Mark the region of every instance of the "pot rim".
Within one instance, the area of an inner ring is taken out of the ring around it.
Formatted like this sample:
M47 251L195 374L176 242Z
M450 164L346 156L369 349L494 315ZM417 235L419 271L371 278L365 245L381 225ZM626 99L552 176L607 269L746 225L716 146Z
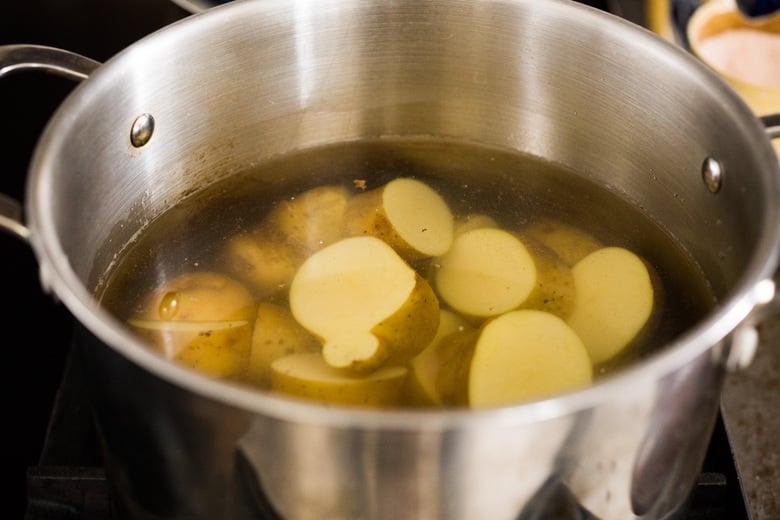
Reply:
M487 409L423 409L376 410L320 404L271 393L212 378L166 360L148 348L98 303L77 277L57 239L55 223L43 204L51 188L54 156L49 150L57 149L63 133L57 129L68 122L70 110L78 108L90 88L96 87L109 69L121 66L124 57L146 42L168 37L176 31L197 34L199 24L205 24L218 17L240 17L240 9L252 9L261 3L267 8L278 2L256 2L238 0L180 20L136 42L109 60L71 93L49 121L34 152L28 177L26 212L30 230L30 243L38 259L42 283L64 304L81 325L107 346L137 365L171 383L199 395L258 415L291 421L363 429L427 430L461 429L473 427L517 425L551 419L589 408L618 396L622 397L657 383L660 375L666 375L684 366L725 339L764 301L755 289L764 281L773 279L780 252L780 168L763 127L744 102L710 69L693 57L681 56L685 51L630 22L580 4L570 4L563 0L548 0L547 5L579 15L604 18L598 22L614 24L617 33L640 39L650 52L663 53L680 60L705 82L721 83L720 92L726 105L733 105L754 142L763 143L757 151L767 165L767 185L778 204L766 204L761 236L744 272L717 307L695 325L647 359L594 382L587 387L538 401ZM499 0L499 3L533 3L535 0ZM713 351L713 363L723 362Z

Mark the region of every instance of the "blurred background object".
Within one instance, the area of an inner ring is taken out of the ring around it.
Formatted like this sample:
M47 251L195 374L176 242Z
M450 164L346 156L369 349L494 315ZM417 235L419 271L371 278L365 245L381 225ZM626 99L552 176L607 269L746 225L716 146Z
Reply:
M709 0L694 11L685 28L689 50L717 73L742 97L756 115L760 117L780 113L780 11L776 10L780 1L746 2L739 0ZM751 12L763 12L762 16L748 16L742 8L749 8ZM780 154L780 142L775 140L774 149ZM764 12L771 7L775 8L769 12ZM743 6L739 4L752 4Z
M737 4L740 11L747 16L752 17L761 17L772 13L780 8L780 0L737 0Z

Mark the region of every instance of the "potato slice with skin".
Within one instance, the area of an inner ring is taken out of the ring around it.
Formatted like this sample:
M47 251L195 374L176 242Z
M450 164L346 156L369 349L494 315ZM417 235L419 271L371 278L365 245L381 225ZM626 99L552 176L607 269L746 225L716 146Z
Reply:
M570 267L553 251L543 244L527 237L523 237L523 242L528 248L534 259L537 274L535 288L519 308L542 310L556 315L565 319L570 313L574 303L575 292L574 279Z
M429 284L421 277L388 245L375 237L354 237L342 240L319 251L307 259L298 271L291 284L289 297L292 314L298 322L323 342L323 357L330 366L358 373L367 373L385 363L403 365L425 347L435 335L439 320L438 300Z
M475 213L455 218L454 227L454 235L457 236L473 229L486 228L498 228L499 226L495 219L488 215L480 213Z
M605 246L604 244L591 234L573 225L553 219L543 219L524 227L521 231L522 235L538 240L556 253L570 267L589 254Z
M549 313L533 310L520 310L510 312L492 320L484 326L475 347L469 370L468 393L469 404L473 407L499 406L548 397L589 384L592 380L592 364L584 345L572 329L561 319Z
M306 258L306 252L299 246L288 242L278 233L273 233L263 228L250 233L235 235L229 239L224 252L225 265L232 275L244 282L252 291L256 298L262 299L283 291L287 289L298 268Z
M272 362L271 389L286 394L331 404L340 404L379 407L395 406L399 403L401 389L407 372L407 368L399 366L384 367L364 377L349 376L327 364L320 354L314 353L289 355Z
M481 332L481 329L468 329L455 332L443 337L439 342L437 347L439 359L439 369L436 375L436 390L441 403L446 406L462 406L468 404L468 387L469 373L474 351Z
M437 378L443 355L442 349L446 349L447 343L442 339L453 333L471 329L471 325L462 317L448 309L441 309L440 314L439 326L434 338L428 346L411 360L409 364L409 374L406 379L404 393L406 401L413 405L424 406L439 406L443 403L437 389Z
M222 274L213 272L194 272L180 275L152 291L140 302L128 324L167 358L175 360L206 374L217 377L236 376L247 368L255 308L254 301L248 290L239 282Z
M654 292L652 280L644 261L630 250L619 247L607 247L598 250L585 257L572 268L575 284L575 302L567 321L574 331L579 335L595 363L601 363L615 356L638 335L648 322L654 308Z
M518 237L504 230L491 228L479 228L457 236L448 252L437 260L437 266L434 273L435 285L440 297L455 310L471 317L484 317L495 316L518 307L524 302L533 289L536 282L536 267L532 256Z
M253 329L252 343L248 367L245 380L260 387L270 387L271 363L277 359L293 354L304 353L320 352L321 348L319 341L298 323L294 318L288 307L268 302L261 302L258 306L257 314Z
M392 247L405 259L411 261L423 258L441 255L449 249L453 239L453 216L445 200L429 186L421 181L410 178L397 178L381 187L355 196L349 202L345 219L348 236L371 236L381 239Z
M310 254L338 240L343 238L346 210L350 194L348 190L342 186L336 185L327 185L310 189L288 200L283 201L272 209L263 221L262 226L278 230L287 241L291 241L301 246Z

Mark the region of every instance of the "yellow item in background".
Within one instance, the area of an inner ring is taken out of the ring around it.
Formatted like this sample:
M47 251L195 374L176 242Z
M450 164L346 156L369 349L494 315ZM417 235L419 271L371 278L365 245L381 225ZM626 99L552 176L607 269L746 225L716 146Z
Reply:
M716 71L746 102L757 116L780 113L780 77L771 78L772 69L780 75L776 57L780 55L780 13L758 18L749 18L740 13L734 0L711 0L697 9L687 25L687 34L692 53ZM773 142L776 153L780 154L780 139Z
M648 0L645 7L648 29L668 40L676 43L670 17L671 8L669 0Z
M770 77L773 68L780 72L780 13L757 18L749 18L740 12L734 0L709 0L702 3L692 14L685 29L690 52L714 70L741 96L756 115L761 116L780 113L780 76L774 79ZM660 36L678 45L672 20L670 0L647 0L646 7L647 27ZM780 140L775 140L773 144L776 152L780 155Z

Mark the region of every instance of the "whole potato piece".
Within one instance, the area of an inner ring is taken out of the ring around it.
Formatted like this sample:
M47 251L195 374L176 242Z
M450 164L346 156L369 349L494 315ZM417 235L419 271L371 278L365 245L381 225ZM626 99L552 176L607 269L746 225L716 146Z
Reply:
M271 230L277 230L288 241L299 245L309 254L343 238L346 210L350 195L348 190L342 186L334 185L325 185L308 190L288 200L283 201L272 209L260 225Z
M570 267L574 266L580 260L589 254L603 247L601 241L591 234L574 225L553 219L544 219L533 222L521 230L522 235L536 239L551 249Z
M449 310L441 309L440 314L439 326L434 338L426 348L412 359L409 364L409 374L406 379L404 390L404 397L409 404L420 406L442 406L442 401L437 388L438 373L443 359L447 355L444 351L449 344L444 338L452 334L472 328L469 322L459 315Z
M249 365L246 376L246 381L261 387L266 387L270 386L271 366L272 362L279 358L298 353L315 352L320 352L321 348L319 341L295 320L288 307L268 302L261 302L258 306L257 316L254 325Z
M574 278L570 267L552 250L540 242L527 237L523 237L523 242L528 248L534 260L537 275L534 288L520 308L542 310L556 315L565 318L570 314L574 304L575 296Z
M265 228L260 228L252 232L239 234L230 238L225 247L223 255L226 268L230 273L249 287L256 298L261 299L283 292L287 289L297 270L306 258L306 251L299 245L286 241L279 232L272 232Z
M248 290L238 281L217 272L194 272L180 275L154 289L139 302L132 317L128 322L131 327L167 358L178 361L192 368L212 376L225 377L238 375L247 367L255 309L254 301Z
M454 219L454 236L456 236L475 229L484 228L498 228L499 226L494 218L484 213L473 213L463 216L459 216Z

